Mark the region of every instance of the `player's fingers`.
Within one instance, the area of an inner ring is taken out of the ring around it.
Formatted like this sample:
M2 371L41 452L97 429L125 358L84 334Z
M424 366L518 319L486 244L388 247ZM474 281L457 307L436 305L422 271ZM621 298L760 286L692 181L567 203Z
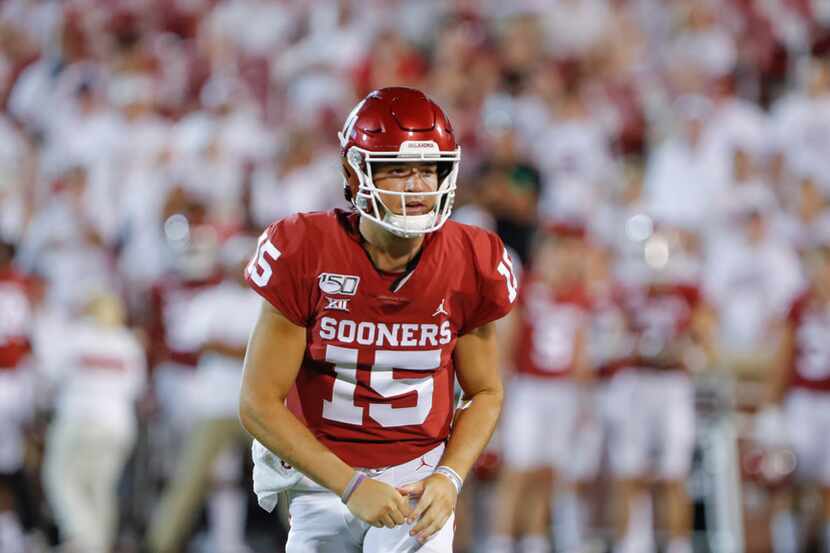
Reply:
M398 510L402 515L406 519L408 519L413 509L412 502L407 495L400 495L396 500L396 505Z
M439 517L435 517L432 521L424 530L417 533L416 538L419 542L423 543L429 539L443 527L449 517L447 516L443 516Z
M424 493L419 500L417 504L410 514L407 520L410 523L417 521L423 516L424 512L428 509L431 504L432 500L430 493Z
M386 514L381 517L382 525L387 528L395 528L396 524L391 514Z
M403 513L396 509L394 509L389 513L394 522L396 527L397 526L405 523L406 518Z
M396 488L400 493L406 496L416 497L420 496L423 492L424 488L424 481L423 480L416 482L412 483Z
M416 521L416 523L410 531L410 535L417 535L424 531L433 521L434 515L433 510L428 507Z

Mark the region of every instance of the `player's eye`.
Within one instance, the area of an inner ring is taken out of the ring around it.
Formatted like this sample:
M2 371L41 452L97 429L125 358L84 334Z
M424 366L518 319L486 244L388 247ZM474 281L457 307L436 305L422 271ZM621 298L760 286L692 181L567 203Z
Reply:
M407 176L411 173L411 169L405 166L393 166L391 167L385 167L377 172L377 176L381 178L390 177L403 177Z

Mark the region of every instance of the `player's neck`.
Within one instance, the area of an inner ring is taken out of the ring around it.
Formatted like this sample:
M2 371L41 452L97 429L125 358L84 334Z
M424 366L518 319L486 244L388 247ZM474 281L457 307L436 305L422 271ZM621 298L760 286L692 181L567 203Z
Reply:
M416 256L423 243L423 236L418 236L411 238L405 238L397 236L385 230L368 219L361 217L359 225L359 229L364 241L363 245L376 267L383 271L393 273L405 271L408 263Z

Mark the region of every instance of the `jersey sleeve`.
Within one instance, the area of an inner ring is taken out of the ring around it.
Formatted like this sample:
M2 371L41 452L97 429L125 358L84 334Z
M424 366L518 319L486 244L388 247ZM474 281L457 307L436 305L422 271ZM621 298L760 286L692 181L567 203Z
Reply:
M257 249L245 270L245 277L247 284L290 321L299 326L308 326L312 315L310 300L311 284L308 255L315 242L313 237L308 236L309 231L301 215L296 215L270 225L259 238Z
M488 323L501 318L508 314L518 299L519 289L514 263L501 240L494 234L487 232L475 237L474 242L474 252L478 283L477 304L471 310L465 321L460 333L464 334Z

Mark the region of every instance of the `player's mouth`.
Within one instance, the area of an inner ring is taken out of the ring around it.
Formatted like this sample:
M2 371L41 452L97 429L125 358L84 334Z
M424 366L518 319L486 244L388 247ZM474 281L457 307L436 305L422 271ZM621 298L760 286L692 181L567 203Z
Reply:
M419 202L406 202L406 214L411 215L418 215L422 214L427 213L430 209L425 203Z

